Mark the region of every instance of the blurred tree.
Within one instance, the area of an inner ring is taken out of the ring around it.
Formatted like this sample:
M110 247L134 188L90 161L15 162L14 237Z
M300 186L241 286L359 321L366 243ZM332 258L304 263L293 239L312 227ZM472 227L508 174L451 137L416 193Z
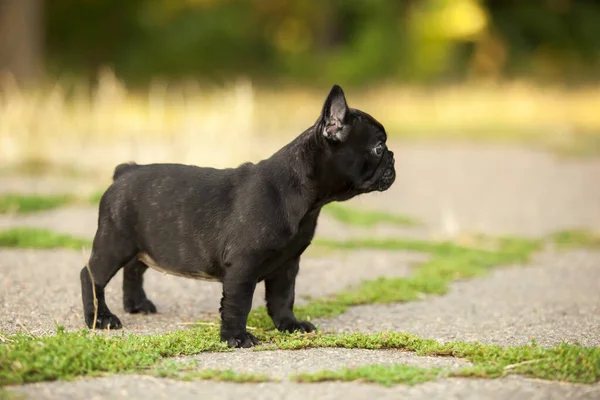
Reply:
M14 75L17 80L26 84L35 82L41 77L43 70L43 43L44 39L43 28L43 0L0 0L0 71L7 71Z
M131 50L147 42L139 25L138 16L144 7L145 0L129 0L125 1L115 0L55 0L46 2L47 49L49 57L48 64L49 71L56 74L65 73L74 73L86 75L93 79L101 66L108 66L121 69L123 61Z
M319 2L308 0L283 1L279 0L59 0L46 2L46 27L49 70L54 73L76 73L93 77L102 65L112 66L119 76L131 83L145 84L154 77L181 78L190 77L214 81L244 75L271 83L283 80L305 83L339 82L345 84L363 84L383 80L427 83L476 77L498 78L524 76L542 79L576 80L595 79L600 75L600 2L591 0L330 0ZM30 3L36 0L0 0L0 4Z

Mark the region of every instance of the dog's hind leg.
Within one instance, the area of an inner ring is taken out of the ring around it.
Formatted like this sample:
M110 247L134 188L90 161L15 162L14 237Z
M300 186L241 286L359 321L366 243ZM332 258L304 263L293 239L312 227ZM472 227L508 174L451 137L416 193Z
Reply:
M80 274L82 289L83 310L86 324L91 329L94 324L94 288L97 301L97 307L96 329L120 329L122 325L118 317L110 312L106 304L104 291L105 287L116 273L136 256L137 248L134 242L123 237L110 220L101 220L94 241L89 265L93 278L94 285L92 287L92 280L86 266L82 269Z
M143 274L148 268L147 266L136 258L134 258L123 268L123 303L125 311L129 313L139 313L148 314L157 312L155 305L148 299L143 288Z

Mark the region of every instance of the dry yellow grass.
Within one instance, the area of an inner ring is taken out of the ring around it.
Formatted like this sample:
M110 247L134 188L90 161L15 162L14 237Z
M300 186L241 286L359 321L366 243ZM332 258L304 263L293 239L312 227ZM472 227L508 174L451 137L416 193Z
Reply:
M175 161L220 167L234 165L244 160L255 160L264 156L308 126L316 119L328 87L322 91L288 88L279 90L255 88L248 80L236 81L226 88L206 89L193 82L175 86L156 81L142 94L130 91L108 70L100 74L98 88L91 92L86 85L60 82L36 91L21 91L9 76L0 80L0 168L28 164L61 165L83 170L108 171L122 161L155 162ZM467 85L430 89L383 85L359 92L347 88L347 94L350 105L371 112L386 126L390 135L399 138L444 138L512 140L531 141L550 146L576 146L580 150L600 150L600 87L575 90L555 88L541 88L521 83L507 83L491 85Z

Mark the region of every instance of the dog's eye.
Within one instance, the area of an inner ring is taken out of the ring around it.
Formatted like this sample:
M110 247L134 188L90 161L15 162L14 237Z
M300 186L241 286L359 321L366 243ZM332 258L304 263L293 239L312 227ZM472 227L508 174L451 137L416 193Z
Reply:
M378 143L373 149L374 154L378 156L382 155L384 149L384 145L382 143Z

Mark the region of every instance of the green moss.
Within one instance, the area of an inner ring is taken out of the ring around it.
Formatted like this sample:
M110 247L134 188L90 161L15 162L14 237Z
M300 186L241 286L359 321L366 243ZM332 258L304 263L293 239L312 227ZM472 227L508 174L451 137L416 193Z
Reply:
M95 192L86 197L75 195L66 194L56 195L36 195L8 194L0 195L0 214L11 213L30 213L50 210L74 204L88 204L95 205L99 204L101 198L105 190Z
M550 235L549 239L560 248L586 247L591 248L596 248L600 247L600 233L583 230L566 230L568 231L563 231Z
M388 224L406 226L415 226L420 224L414 219L409 217L381 211L365 210L360 210L338 203L331 203L323 208L323 212L329 215L335 219L343 223L360 227L370 227L383 223Z
M437 368L428 369L400 364L388 366L378 365L368 365L355 368L346 368L336 371L322 371L314 373L307 373L298 375L292 378L299 382L304 382L308 383L328 381L361 381L381 384L388 387L394 384L401 384L414 385L437 379L442 370Z
M60 248L65 248L79 250L83 247L91 248L91 241L87 239L76 237L66 234L56 233L46 229L24 227L20 228L14 228L3 231L0 231L0 247L33 248L41 249Z
M474 376L486 378L499 378L513 373L535 378L582 383L592 383L600 381L600 348L563 344L550 348L541 347L535 344L504 348L499 346L462 342L451 342L442 344L433 340L421 339L413 335L392 332L369 335L353 334L334 336L322 335L281 337L284 339L272 338L279 348L296 349L319 347L332 347L382 349L400 349L414 351L419 355L459 357L471 361L475 366L452 372L451 376ZM336 374L345 376L348 380L351 375L356 379L366 379L373 370L366 369L352 375L343 370ZM379 372L387 368L394 369L395 367L376 366ZM430 378L436 374L424 374ZM324 376L333 376L330 372ZM317 376L323 375L322 371ZM308 379L305 374L304 379Z
M357 342L356 338L350 338L351 345L384 348L402 348L415 351L422 355L452 356L466 359L472 362L472 366L453 371L437 368L426 369L399 365L369 365L351 369L346 368L336 371L321 371L311 374L301 374L293 378L302 382L314 382L330 380L345 381L354 381L358 380L377 383L387 386L397 383L412 385L436 379L443 376L459 377L498 378L511 374L517 374L533 378L578 383L597 383L600 379L600 349L563 344L550 348L546 348L535 345L519 346L505 348L475 343L453 342L442 345L437 342L420 339L400 334L390 334L386 338L380 337L376 340L367 341L363 338ZM327 344L336 347L347 347L349 337L332 341L326 341L317 345ZM302 349L316 344L303 343Z
M0 345L0 386L11 384L62 379L69 380L78 376L95 376L107 373L128 373L147 369L155 364L160 358L194 354L205 351L228 351L226 344L220 341L216 327L199 329L178 331L152 336L130 335L119 335L111 336L100 334L90 334L86 331L67 333L58 330L57 335L36 338L20 334L8 337L11 342Z
M73 197L68 195L43 196L39 195L28 195L6 194L4 195L0 195L0 214L9 213L29 213L54 209L68 204L73 201Z

